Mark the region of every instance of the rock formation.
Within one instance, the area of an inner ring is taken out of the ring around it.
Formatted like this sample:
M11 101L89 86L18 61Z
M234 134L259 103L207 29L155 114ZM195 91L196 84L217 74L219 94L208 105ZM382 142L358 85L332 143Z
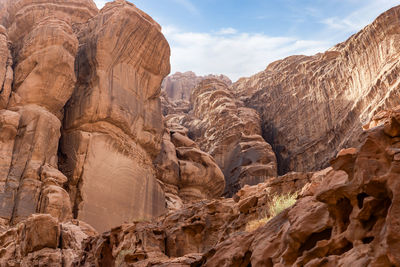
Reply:
M400 204L397 198L400 187L397 181L400 171L399 164L400 112L399 107L374 120L379 125L366 131L364 141L360 147L342 150L332 162L332 167L316 173L292 173L251 187L247 186L240 190L233 199L218 199L199 202L163 216L152 222L139 222L122 225L102 235L97 235L86 226L77 222L70 224L59 224L48 215L35 215L0 235L3 262L59 262L60 258L72 266L79 264L83 266L194 266L322 266L358 265L363 266L396 266L400 264L398 209ZM299 191L299 197L295 205L285 210L254 231L245 231L246 224L251 220L266 216L273 195L284 193ZM41 227L37 233L31 233L36 225L41 225L50 231L44 233ZM63 245L55 246L62 237Z
M164 82L169 89L161 95L161 82L169 72L169 46L157 22L125 0L108 3L100 12L92 0L0 0L0 266L351 266L400 266L400 182L400 107L384 109L399 103L399 90L397 81L399 50L396 44L400 36L400 7L391 9L362 31L323 54L310 57L297 56L273 63L265 71L231 85L223 77L199 78L190 73L173 75ZM270 210L278 204L275 197L294 193L290 206L278 213ZM282 171L320 169L315 172L293 172L277 177L277 162L274 152L262 135L273 145ZM255 222L259 228L248 228ZM348 149L347 144L360 144Z
M225 180L222 172L216 163L213 157L201 150L196 143L187 137L188 130L185 127L172 124L167 124L163 139L161 152L155 161L157 168L157 178L164 183L167 198L167 202L169 209L177 209L182 208L184 201L185 203L218 197L222 194L225 187Z
M61 169L69 178L69 188L74 206L74 212L76 217L89 223L97 229L104 231L125 221L139 218L148 219L161 214L165 209L165 200L164 193L157 181L152 161L159 154L163 128L162 123L161 106L159 97L161 81L169 72L169 46L160 30L160 26L147 15L130 4L120 1L107 5L85 25L80 25L78 38L81 45L77 57L77 83L74 93L65 108L65 115L61 145Z
M277 170L276 159L271 147L261 136L260 118L257 113L253 109L245 107L241 101L235 99L227 84L221 80L217 79L204 79L192 92L190 101L191 109L187 114L176 112L179 114L171 114L165 118L169 123L181 124L185 125L189 130L188 134L200 147L204 151L213 156L224 174L226 182L225 194L231 196L246 184L253 185L264 181L269 177L276 176ZM172 108L173 112L177 110Z
M394 44L398 42L400 35L400 7L395 7L381 15L371 24L345 42L337 45L326 52L312 56L294 56L272 63L263 71L249 78L239 80L233 87L239 97L245 102L246 106L254 108L258 111L262 119L264 137L273 147L278 159L279 170L281 174L291 170L300 171L318 170L326 166L328 162L341 148L358 145L361 141L357 138L362 131L361 126L369 121L380 110L400 104L398 80L400 48Z
M147 15L131 4L121 0L107 5L100 13L92 0L79 1L20 0L1 2L1 21L4 26L0 26L0 144L0 187L1 219L4 224L14 224L35 213L47 213L64 222L74 217L85 221L102 231L135 218L151 218L165 211L165 200L164 193L157 180L153 161L160 152L163 129L159 93L162 79L169 73L169 46L161 32L161 27Z
M7 19L3 19L8 26L7 34L2 29L2 41L9 40L12 46L12 60L6 44L2 46L2 74L3 84L1 94L1 122L2 144L0 153L2 158L0 203L2 207L0 214L1 219L6 223L15 223L36 212L48 212L60 220L70 219L72 215L68 194L63 187L68 179L58 170L57 161L58 146L63 108L73 91L76 82L74 67L75 58L78 47L78 41L72 30L72 24L85 22L89 17L98 11L91 1L72 1L55 5L49 5L48 1L21 1L5 2L3 8L7 10ZM14 76L12 89L10 86L12 77L11 63L13 64Z
M272 266L276 264L283 266L318 266L322 265L333 266L351 265L368 266L396 266L400 264L400 249L398 244L400 240L398 218L399 202L397 197L400 189L398 181L399 173L399 160L400 114L398 108L397 111L388 112L388 116L382 120L384 124L368 130L364 143L357 149L343 149L332 162L333 169L328 171L322 178L316 179L308 186L304 188L301 197L293 207L285 211L252 234L243 234L221 243L207 256L206 265L211 266L228 266L237 262L251 263L252 266ZM237 257L232 257L234 252Z
M223 75L212 75L212 74L204 76L198 76L193 72L189 71L184 73L178 72L165 78L162 85L162 91L164 91L169 99L173 101L183 100L188 101L190 100L191 92L202 80L212 78L220 79L229 85L233 83L227 76Z

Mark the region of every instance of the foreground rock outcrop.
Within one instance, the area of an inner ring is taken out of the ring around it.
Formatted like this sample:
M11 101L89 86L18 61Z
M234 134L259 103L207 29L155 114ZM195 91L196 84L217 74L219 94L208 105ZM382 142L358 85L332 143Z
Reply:
M387 113L386 117L380 121L384 124L368 130L365 140L358 149L354 148L342 150L332 162L333 169L304 188L300 198L295 205L278 216L251 234L241 234L216 246L207 256L206 263L210 266L229 266L238 262L246 262L254 266L272 266L276 264L283 266L340 266L353 264L361 266L396 266L400 264L399 230L398 215L400 204L397 197L400 189L398 179L400 173L399 162L400 113L399 109ZM232 257L234 252L236 256Z
M239 97L245 102L246 106L254 108L258 111L261 117L263 126L263 136L273 147L277 155L280 175L289 171L304 171L317 170L327 166L328 161L342 148L360 144L359 135L362 130L361 126L369 121L378 111L400 104L398 75L400 50L396 44L400 36L400 7L395 7L381 15L371 24L345 42L337 45L326 52L312 56L294 56L272 63L263 71L249 78L241 79L232 86Z
M400 204L397 198L400 188L398 181L400 170L399 163L400 109L387 112L375 121L380 125L366 131L365 141L360 147L342 150L332 162L332 167L313 174L289 174L283 177L271 179L266 183L244 188L237 193L233 199L221 199L202 201L166 215L153 222L141 222L122 225L102 235L98 236L86 227L72 234L67 230L67 240L73 240L64 247L55 247L60 230L65 228L64 224L60 226L50 217L33 217L0 235L1 245L4 261L13 260L15 247L19 252L17 261L30 261L37 258L45 262L59 259L60 255L71 262L85 266L267 266L344 266L348 265L371 266L396 266L400 264L400 242L398 216ZM285 210L256 230L249 232L244 231L247 223L252 220L268 216L268 207L271 203L271 196L294 191L301 192L295 205ZM35 236L29 233L30 225L40 219L51 225L50 229L54 229L54 234L38 232ZM81 236L86 237L79 247L76 242ZM19 229L25 229L25 235L19 237ZM75 222L74 227L79 226L79 222ZM6 239L9 235L16 238Z

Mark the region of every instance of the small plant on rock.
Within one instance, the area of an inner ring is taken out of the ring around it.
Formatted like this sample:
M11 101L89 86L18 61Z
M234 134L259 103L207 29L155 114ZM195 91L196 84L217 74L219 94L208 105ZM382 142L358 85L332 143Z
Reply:
M299 193L287 193L289 194L275 195L273 196L270 202L270 204L268 208L268 212L269 216L264 216L263 218L251 221L247 223L246 227L246 231L249 232L253 231L264 225L271 219L276 216L284 210L290 207L295 204L298 194Z

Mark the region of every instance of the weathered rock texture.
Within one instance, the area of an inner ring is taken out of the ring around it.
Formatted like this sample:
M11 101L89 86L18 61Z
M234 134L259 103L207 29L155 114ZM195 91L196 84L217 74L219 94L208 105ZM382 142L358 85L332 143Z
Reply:
M72 29L72 24L85 22L90 16L96 13L97 9L91 1L62 1L52 5L47 1L35 1L21 0L19 1L4 1L3 13L7 14L3 20L8 27L7 33L2 29L2 86L0 106L2 145L0 149L0 154L2 159L0 174L1 187L0 200L1 205L0 216L5 223L15 223L36 212L45 212L51 214L60 220L72 218L71 207L68 194L63 187L68 180L57 168L57 155L63 107L72 94L76 82L74 67L74 63L78 46L78 41ZM7 47L7 34L12 47L12 60ZM11 63L14 69L14 78L11 89L12 74Z
M163 127L159 95L162 80L169 72L170 47L161 32L161 27L147 15L131 4L121 0L107 4L100 13L92 0L20 0L1 2L1 23L6 27L0 26L0 217L4 224L14 224L35 213L47 213L64 222L74 217L84 220L99 230L104 231L131 219L148 219L164 213L166 205L164 193L157 179L153 161L160 152Z
M218 165L224 173L226 184L225 194L229 196L236 192L242 187L247 184L253 185L265 181L266 178L276 176L277 172L276 159L271 147L261 136L260 118L254 109L245 107L241 101L235 99L228 87L228 85L219 79L205 79L192 92L191 99L192 111L187 115L175 115L167 116L168 121L173 122L178 122L186 126L189 130L189 136L198 143L201 149L214 157Z
M222 172L216 163L213 157L199 149L198 145L186 136L188 130L181 125L168 124L163 137L162 148L161 152L155 161L157 168L157 178L164 183L168 206L171 210L181 208L184 202L189 202L198 201L204 199L209 199L221 196L225 187L225 180Z
M227 240L216 247L207 257L206 263L210 266L228 266L237 262L246 262L254 266L271 266L278 264L285 266L341 266L348 265L371 266L396 266L400 264L399 230L398 215L400 204L398 198L400 187L398 181L400 170L399 159L400 114L398 110L388 113L383 125L370 129L364 142L358 149L350 149L342 150L332 162L333 169L328 171L321 179L315 179L309 186L304 188L301 197L293 207L285 211L252 234L239 235L235 239ZM232 258L234 252L242 257ZM247 244L242 246L238 244Z
M345 42L336 46L324 53L313 56L294 56L272 63L263 71L249 78L239 80L233 87L248 107L255 108L261 116L263 124L263 136L273 147L278 159L279 170L281 174L291 170L300 171L316 170L326 166L329 160L343 147L359 145L360 141L358 137L362 130L361 126L369 121L380 110L400 104L398 74L400 70L400 64L398 60L400 55L400 48L396 45L400 39L400 7L395 7L378 17L376 21L371 24Z
M190 101L191 91L203 80L211 78L215 78L219 79L223 81L229 85L233 83L227 76L223 75L212 75L212 74L204 76L198 76L193 72L189 71L184 73L178 72L165 78L162 85L162 91L164 91L169 99L173 101L182 100Z
M192 90L189 106L180 107L172 100L164 98L169 114L162 120L160 94L161 81L169 71L169 47L157 23L133 5L121 0L108 4L99 12L92 1L42 0L0 1L0 5L0 55L0 266L377 266L400 266L400 107L388 110L381 109L398 103L398 52L400 7L389 10L361 32L327 52L313 57L293 57L272 64L262 73L234 85L236 96L221 79L204 79ZM262 132L273 141L275 148L287 141L287 150L277 150L289 169L310 169L325 165L326 159L347 143L360 143L359 147L340 150L327 169L317 172L291 172L276 178L276 159L271 147L261 136ZM254 231L246 230L249 222L271 216L269 207L273 204L274 195L298 192L297 202ZM372 116L361 135L358 127ZM311 142L298 137L303 131ZM244 102L261 112L261 119L255 109L245 107ZM224 189L229 198L219 198ZM267 101L283 100L274 106ZM86 221L99 231L110 230L100 235ZM325 122L317 119L325 114Z
M26 220L7 230L0 234L0 246L2 249L0 253L0 266L80 266L80 260L82 256L82 245L84 240L90 237L95 237L99 234L88 225L82 222L76 221L61 223L51 216L46 214L40 214L38 215L33 215Z
M100 236L96 236L85 230L67 231L68 240L74 240L61 249L62 256L79 263L83 266L250 266L334 266L398 266L400 258L399 202L398 198L400 187L398 180L400 172L399 158L400 122L400 108L389 112L376 119L378 126L368 130L364 142L360 147L342 150L332 162L332 167L316 173L292 173L282 177L269 179L266 183L241 189L233 199L221 199L202 201L162 217L155 221L126 224L116 228ZM33 217L0 235L3 259L18 261L40 259L44 263L59 259L60 247L55 247L55 241L59 236L58 224L48 217ZM268 207L271 203L271 195L302 190L295 205L285 210L262 226L251 232L244 231L246 224L251 220L268 216ZM40 230L34 235L30 232L31 226L39 218L49 225L53 232L45 233ZM79 236L84 234L88 237L78 246ZM70 250L69 254L64 254L63 250Z
M74 93L65 109L64 129L61 145L63 156L61 168L70 180L69 187L74 205L75 216L104 231L123 222L138 218L147 219L160 215L165 209L165 200L164 193L157 181L152 161L160 151L163 127L162 123L161 106L159 97L161 81L169 72L169 46L160 30L160 26L147 15L130 4L120 1L109 4L96 16L80 29L78 37L81 44L77 58L78 79Z
M101 235L96 234L96 232L83 222L74 220L70 222L59 223L53 218L47 215L34 215L28 219L0 234L0 242L1 254L0 264L33 263L54 266L63 262L64 266L189 266L196 263L200 265L204 260L204 254L224 240L243 231L248 220L257 219L260 214L265 212L270 202L270 196L284 192L292 192L301 189L304 185L312 180L311 174L299 174L293 173L284 177L270 179L267 183L252 187L246 187L238 193L237 202L231 199L206 200L193 204L162 217L152 222L138 222L125 224Z

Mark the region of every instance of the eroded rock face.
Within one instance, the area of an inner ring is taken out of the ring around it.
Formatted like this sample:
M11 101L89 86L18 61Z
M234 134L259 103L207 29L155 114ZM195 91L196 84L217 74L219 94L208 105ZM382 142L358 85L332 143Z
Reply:
M328 161L342 148L358 145L362 140L357 139L362 131L361 126L369 121L379 110L400 105L398 80L397 75L399 71L399 47L395 45L400 39L399 7L395 7L381 15L378 19L345 42L337 45L324 53L309 57L305 56L294 56L272 63L263 71L249 78L240 80L232 86L248 107L253 107L259 112L263 123L263 134L267 141L273 146L278 158L280 174L290 171L304 171L317 170L327 166Z
M258 218L259 214L265 214L267 207L271 200L270 196L276 193L280 193L286 183L291 189L285 193L300 190L303 185L311 181L311 174L297 174L293 174L275 180L271 179L266 183L251 187L247 186L240 191L239 201L235 203L234 199L222 199L206 200L186 206L152 222L140 222L123 225L114 229L110 232L96 238L92 238L85 244L87 251L82 262L87 265L120 266L128 265L139 266L191 266L196 265L201 266L205 258L205 252L212 251L215 245L243 231L248 221ZM240 211L243 204L251 196L257 200L245 211Z
M0 92L0 109L4 109L7 107L11 90L12 83L13 79L13 72L12 65L13 63L11 53L9 49L9 42L7 33L5 28L0 24L0 85L1 83Z
M241 101L236 100L224 82L216 79L208 79L203 81L196 87L192 93L191 100L192 110L188 116L181 118L177 117L179 122L185 125L189 130L189 136L198 143L201 149L207 152L214 157L218 165L224 173L226 184L225 194L231 196L246 184L253 185L264 181L269 177L276 176L277 171L276 160L274 153L270 145L264 141L261 136L260 119L255 110L245 107Z
M148 16L133 5L122 0L107 5L81 29L78 36L81 46L77 57L78 79L75 91L65 108L65 116L61 150L64 155L61 168L70 180L69 186L74 204L75 216L104 231L132 219L148 219L161 214L165 209L165 200L164 193L157 181L152 161L160 150L163 129L159 96L161 81L169 72L169 46L161 32L159 25Z
M90 11L81 11L78 6L68 2L51 5L46 1L21 1L5 2L6 17L4 21L8 26L8 39L13 45L14 78L11 92L11 83L10 57L2 63L4 77L1 95L2 120L1 131L3 136L2 141L4 145L0 147L2 157L0 202L2 207L0 217L7 223L16 223L37 212L48 212L61 220L66 220L72 217L71 206L68 194L63 188L68 179L58 171L57 156L63 107L72 94L76 82L74 67L75 58L78 47L78 41L72 29L72 24L84 21L84 15ZM7 58L8 49L2 57ZM57 18L48 15L57 13ZM98 11L94 6L92 14Z
M73 217L83 219L98 229L105 230L135 218L146 219L159 215L166 210L164 192L157 179L153 161L160 152L163 129L159 93L162 79L169 73L169 62L170 50L158 24L132 4L121 0L108 4L100 13L92 0L35 0L1 1L0 22L6 27L0 26L0 206L1 224L15 224L35 213L47 213L62 221L68 221Z
M184 73L178 72L174 74L169 76L164 80L162 85L162 89L166 94L166 95L170 100L175 102L180 100L189 101L192 91L202 80L211 78L215 78L219 79L223 81L229 85L233 83L227 76L223 75L212 75L212 74L204 76L198 76L193 72L189 71Z
M399 165L398 148L400 133L395 134L387 129L399 129L400 112L390 113L385 124L369 130L365 142L357 149L348 149L339 153L337 158L331 162L333 169L327 171L321 179L316 179L307 187L294 207L282 213L252 234L242 235L236 239L232 239L222 243L215 248L215 253L209 255L205 265L212 266L228 266L238 261L244 261L255 266L271 266L278 264L285 266L317 266L323 264L331 266L337 266L351 264L357 264L361 266L395 266L400 264L398 217L397 211L399 206L397 197L400 187L397 181L399 176ZM232 249L236 249L239 255L243 255L240 259L230 260ZM239 247L238 244L248 244Z
M166 266L173 263L190 266L195 264L199 266L297 266L337 266L355 264L362 266L396 266L400 264L399 233L397 212L399 204L397 198L399 187L398 179L399 175L399 133L395 137L389 129L396 129L400 133L400 112L390 112L385 124L369 130L363 144L359 148L343 150L332 162L332 167L316 173L292 173L252 187L247 186L240 190L233 199L223 199L200 202L169 214L152 223L140 223L125 225L89 242L86 246L97 249L89 251L85 259L87 264L104 264L104 259L111 265L132 264L138 266ZM263 226L251 232L243 231L248 221L269 215L267 207L271 204L271 195L299 191L297 203L270 220Z
M27 266L79 266L79 262L82 255L82 241L90 237L95 237L98 233L84 222L75 221L61 224L52 216L45 214L33 215L26 220L7 230L0 234L0 246L2 250L0 257L0 264L3 266L12 266L16 265Z
M215 198L221 196L225 187L225 180L222 172L216 163L213 157L202 151L194 141L187 137L188 129L180 125L168 124L163 137L162 148L161 152L155 161L157 168L157 178L164 183L168 206L170 210L182 208L183 204L196 201Z
M63 258L83 266L194 266L292 266L336 266L356 264L362 266L396 266L400 264L398 209L400 203L397 198L400 187L398 180L400 169L399 165L400 113L391 111L382 124L367 131L365 140L360 147L341 151L332 162L332 167L313 173L291 173L251 187L245 186L231 199L218 199L201 201L165 215L152 222L139 222L121 225L100 236L79 223L58 225L49 215L34 216L0 235L2 259L16 262L41 260L43 264L57 262ZM244 231L248 222L266 216L274 194L283 194L295 191L300 192L296 204L275 216L255 231ZM40 227L36 233L31 232L37 220L45 220L40 224L55 231L44 232ZM57 237L66 242L61 248L54 245Z

